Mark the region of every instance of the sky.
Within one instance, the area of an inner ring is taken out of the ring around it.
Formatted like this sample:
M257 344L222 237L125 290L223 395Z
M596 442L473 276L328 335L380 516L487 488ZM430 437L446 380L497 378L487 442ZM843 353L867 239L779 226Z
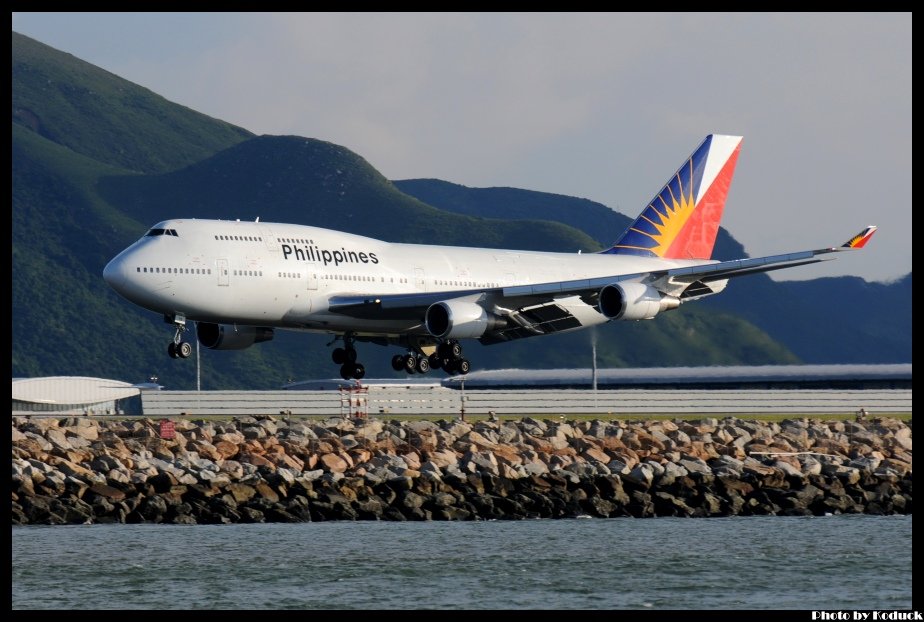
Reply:
M509 186L592 199L634 218L708 133L743 135L744 139L722 223L753 257L838 245L870 223L881 228L863 252L840 254L836 261L778 272L774 278L802 279L849 274L883 282L911 272L911 13L631 14L375 13L12 13L12 29L99 66L185 106L259 134L298 135L330 141L355 151L390 179L436 178L473 187Z

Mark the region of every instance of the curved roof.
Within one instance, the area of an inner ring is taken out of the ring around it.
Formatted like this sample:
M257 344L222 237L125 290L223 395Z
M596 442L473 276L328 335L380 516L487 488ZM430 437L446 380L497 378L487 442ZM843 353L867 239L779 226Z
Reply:
M56 377L24 378L12 379L12 400L29 403L69 405L89 405L118 400L139 395L140 388L129 383L107 379L88 377L56 376Z

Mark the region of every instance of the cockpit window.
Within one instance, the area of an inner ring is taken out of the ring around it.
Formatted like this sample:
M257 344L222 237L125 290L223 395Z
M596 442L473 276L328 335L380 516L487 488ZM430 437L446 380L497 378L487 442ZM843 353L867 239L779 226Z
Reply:
M146 233L145 237L154 236L170 235L171 236L178 237L177 231L173 229L153 228Z

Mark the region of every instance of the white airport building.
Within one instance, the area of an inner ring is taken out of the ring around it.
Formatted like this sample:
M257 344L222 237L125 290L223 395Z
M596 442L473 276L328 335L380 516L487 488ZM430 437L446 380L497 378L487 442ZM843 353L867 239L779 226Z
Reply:
M116 380L90 377L54 376L55 377L12 378L12 414L54 413L80 415L97 414L141 414L142 410L140 395L142 390L159 389L158 385L151 383L133 384Z

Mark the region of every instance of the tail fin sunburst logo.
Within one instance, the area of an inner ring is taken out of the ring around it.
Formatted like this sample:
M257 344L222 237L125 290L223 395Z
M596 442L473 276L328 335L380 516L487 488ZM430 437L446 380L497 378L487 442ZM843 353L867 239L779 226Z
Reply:
M683 164L620 239L607 253L626 254L666 258L689 259L709 259L711 255L740 148L741 136L710 135Z
M875 232L877 230L877 226L870 225L861 232L853 237L845 243L844 242L843 247L858 249L863 248Z

